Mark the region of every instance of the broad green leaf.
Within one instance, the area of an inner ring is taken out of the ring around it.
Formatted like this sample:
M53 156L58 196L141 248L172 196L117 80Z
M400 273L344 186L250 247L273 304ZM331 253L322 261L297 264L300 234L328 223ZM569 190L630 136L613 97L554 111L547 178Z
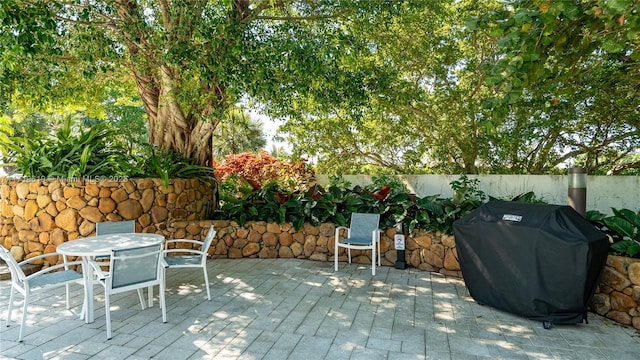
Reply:
M614 13L619 14L623 14L630 10L633 4L633 0L603 0L603 6L608 8L614 11Z
M633 238L634 234L634 227L631 223L624 219L617 217L609 217L604 219L604 223L610 228L617 233L624 237L629 238Z
M603 44L602 46L605 51L612 53L617 53L625 49L625 43L621 42L617 39L607 39Z

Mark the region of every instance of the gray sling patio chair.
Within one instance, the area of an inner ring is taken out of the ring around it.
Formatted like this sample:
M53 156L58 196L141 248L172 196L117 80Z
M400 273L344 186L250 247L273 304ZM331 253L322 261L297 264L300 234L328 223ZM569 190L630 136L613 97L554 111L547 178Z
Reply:
M208 251L215 237L216 233L213 225L211 225L205 238L204 241L200 241L191 239L174 239L165 241L164 259L167 265L165 269L180 268L202 268L204 276L208 300L211 300L211 296L209 286L206 261L208 256Z
M132 248L117 250L113 250L110 259L109 272L104 272L96 261L90 261L100 283L104 287L105 301L105 307L107 334L107 339L112 339L110 308L110 295L133 290L137 290L144 310L144 302L141 296L141 289L159 285L160 306L162 311L162 316L163 322L167 323L165 296L165 282L163 269L165 265L162 255L162 244Z
M125 221L100 222L96 223L96 236L103 235L113 234L130 233L135 233L135 220L128 220Z
M55 252L33 257L18 263L10 252L0 245L0 258L6 262L11 274L11 290L10 290L8 311L6 319L6 326L9 326L12 316L12 310L15 291L23 295L24 300L18 340L20 343L23 338L28 307L33 294L60 287L64 285L66 288L66 309L70 309L70 295L69 297L70 284L74 284L84 285L83 275L69 267L75 265L80 265L82 261L76 261L68 262L66 256L63 256L63 262L50 266L45 267L38 271L28 276L24 273L22 267L28 264L39 261L48 257L57 257L62 255Z
M100 222L96 223L96 236L114 234L135 233L135 220L125 220L121 221L114 221ZM103 270L109 266L110 256L97 256L94 260L99 263ZM151 286L148 290L148 301L150 307L152 303L153 289ZM142 291L140 288L139 292L141 299L141 306L144 310L144 305L142 297Z
M371 250L372 271L372 275L375 275L376 267L380 265L380 235L379 224L380 214L352 213L349 227L336 227L335 232L335 241L334 264L335 271L338 271L338 258L340 248L347 248L349 264L351 262L351 250ZM347 230L347 237L341 240L340 235L341 230Z

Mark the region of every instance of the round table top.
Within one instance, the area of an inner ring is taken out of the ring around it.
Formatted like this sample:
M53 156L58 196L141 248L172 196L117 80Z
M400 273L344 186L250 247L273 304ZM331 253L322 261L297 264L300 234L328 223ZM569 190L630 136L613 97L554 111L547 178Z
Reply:
M75 256L95 256L110 255L112 250L126 249L157 244L163 242L165 238L162 235L149 233L122 233L120 234L110 234L72 240L63 243L57 246L57 252L64 255Z

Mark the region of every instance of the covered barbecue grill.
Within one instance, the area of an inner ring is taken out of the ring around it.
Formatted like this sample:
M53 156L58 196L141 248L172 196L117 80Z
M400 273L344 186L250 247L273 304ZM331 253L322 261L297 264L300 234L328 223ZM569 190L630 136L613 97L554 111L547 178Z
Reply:
M609 244L608 238L569 206L496 201L490 201L454 223L454 234L462 273L467 287L471 295L478 303L530 318L543 321L545 329L555 323L578 323L587 320L587 307L594 293L596 285L606 261Z

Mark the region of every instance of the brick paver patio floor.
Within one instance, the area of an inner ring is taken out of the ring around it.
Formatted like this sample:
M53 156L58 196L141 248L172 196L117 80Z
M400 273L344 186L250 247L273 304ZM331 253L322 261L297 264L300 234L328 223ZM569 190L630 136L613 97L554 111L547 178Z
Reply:
M454 359L640 359L640 334L634 329L621 326L594 314L589 313L589 324L555 325L547 331L539 321L532 321L476 304L469 295L462 279L411 269L401 270L382 266L374 277L370 276L370 266L340 263L340 272L333 272L333 263L293 259L213 259L208 262L213 300L207 301L201 271L189 269L170 270L167 280L167 307L168 323L162 323L157 300L153 308L141 310L136 293L114 295L112 306L113 339L106 340L104 306L101 287L96 287L96 321L88 325L77 318L81 308L82 287L75 287L73 300L76 307L65 310L63 289L53 296L36 297L29 313L23 343L17 343L19 310L14 313L14 322L5 327L10 281L0 280L0 357L10 359L296 359L304 360L323 359Z

